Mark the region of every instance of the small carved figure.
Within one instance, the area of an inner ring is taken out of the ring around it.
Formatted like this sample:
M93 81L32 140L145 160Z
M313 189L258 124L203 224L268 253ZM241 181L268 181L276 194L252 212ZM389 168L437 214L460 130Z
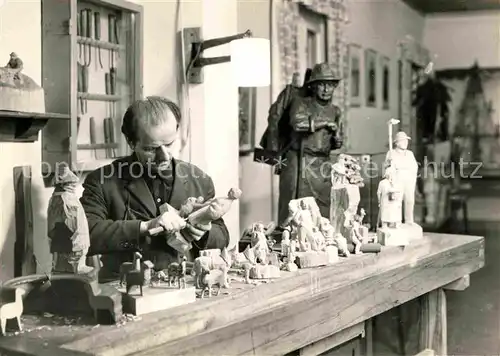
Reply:
M9 69L13 76L13 79L21 81L22 79L20 75L20 74L24 67L23 62L17 55L14 51L10 55L10 59L5 68Z
M283 231L282 233L281 248L281 253L284 258L288 257L290 253L290 245L291 229L290 227L286 227Z
M244 273L245 283L250 284L250 271L252 267L256 264L255 249L249 246L241 253L237 251L236 245L230 252L233 263L233 267L242 269Z
M201 283L202 273L205 271L218 270L222 271L226 282L222 284L224 288L229 288L229 284L228 277L227 273L232 264L232 256L225 247L222 251L220 256L203 256L197 257L194 261L193 267L193 271L195 276L195 284L196 288L201 288Z
M382 227L387 226L387 227L396 228L401 224L402 212L402 206L401 193L395 179L396 171L391 165L385 169L384 178L379 184L377 194L379 205L379 217Z
M171 263L168 267L168 280L169 286L173 286L176 282L179 289L186 287L186 275L187 263L187 259L184 255L180 263L175 262Z
M226 283L224 272L220 270L203 270L201 276L201 287L202 289L201 294L201 298L204 298L206 293L208 293L208 297L212 297L212 289L214 285L217 285L218 287L216 294L217 297L220 292L221 287Z
M328 218L322 217L321 222L320 230L323 235L325 239L325 243L328 247L330 245L334 245L334 239L335 231Z
M15 288L15 301L13 302L2 304L0 307L0 321L2 334L5 336L6 323L8 319L16 319L18 325L19 331L23 332L22 331L21 316L23 312L23 297L25 293L25 290L21 288Z
M90 244L90 237L87 219L83 208L76 191L80 179L71 171L67 165L59 165L55 177L55 186L54 191L49 201L47 212L47 231L50 242L50 250L53 255L53 271L80 274L87 274L93 271L94 268L86 265L86 259Z
M313 227L312 230L312 239L310 242L310 247L312 251L323 251L326 245L324 236L321 232L317 227Z
M357 222L355 216L349 216L348 220L346 216L346 226L348 230L349 237L348 239L354 246L354 254L358 254L361 253L362 240L362 236L360 232L360 226Z
M350 256L350 253L348 249L347 240L342 234L338 233L335 236L335 245L338 249L339 253L343 256L347 257Z
M143 296L144 276L144 271L141 267L141 263L142 255L138 252L134 252L134 269L130 271L126 274L126 293L128 294L133 286L139 286L140 291L140 295Z
M168 282L168 268L167 270L163 270L157 271L152 275L150 286L151 284L151 286L160 284L160 282Z
M298 210L294 213L293 221L297 227L297 235L300 251L307 251L311 248L308 242L313 240L312 233L313 235L313 228L315 225L313 222L312 214L306 202L302 200L300 202Z
M271 249L270 249L269 245L268 240L265 234L265 226L261 223L254 223L251 234L251 245L254 250L256 258L260 258L264 261L267 261L267 256Z

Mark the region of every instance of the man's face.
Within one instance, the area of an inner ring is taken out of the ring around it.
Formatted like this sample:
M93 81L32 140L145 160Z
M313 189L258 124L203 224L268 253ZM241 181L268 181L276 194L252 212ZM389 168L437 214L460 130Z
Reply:
M180 146L179 145L177 125L175 118L171 112L168 112L168 118L164 121L155 126L141 127L138 133L138 140L133 148L139 161L144 164L151 166L152 171L161 171L169 167L172 157L178 154Z
M321 100L327 101L331 99L333 95L333 93L338 84L337 82L329 81L320 81L316 83L315 83L314 87L316 94L317 97Z
M409 145L408 139L400 139L396 141L396 147L400 149L405 150L408 148L408 143Z

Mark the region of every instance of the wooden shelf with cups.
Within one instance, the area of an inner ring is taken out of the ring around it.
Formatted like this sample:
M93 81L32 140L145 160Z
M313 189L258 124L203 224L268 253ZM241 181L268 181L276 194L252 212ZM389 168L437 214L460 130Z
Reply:
M47 123L42 135L42 156L44 173L52 172L58 162L65 162L79 172L94 170L119 157L127 155L130 151L120 132L122 118L126 109L133 101L142 97L142 74L143 12L142 6L123 0L45 0L41 3L42 11L42 68L43 86L46 90L46 107L48 112L57 112L69 115L69 121L54 120Z

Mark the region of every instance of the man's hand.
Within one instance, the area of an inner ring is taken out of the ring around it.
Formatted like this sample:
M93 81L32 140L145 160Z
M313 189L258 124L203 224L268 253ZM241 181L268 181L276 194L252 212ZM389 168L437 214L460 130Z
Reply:
M166 233L170 233L174 232L179 231L186 227L186 221L182 218L176 212L172 211L166 211L156 218L151 220L147 222L147 229L150 230L158 227L162 227Z
M206 225L197 224L193 225L192 225L188 223L184 231L193 239L197 241L200 240L203 235L207 232L211 230L212 224L210 223Z

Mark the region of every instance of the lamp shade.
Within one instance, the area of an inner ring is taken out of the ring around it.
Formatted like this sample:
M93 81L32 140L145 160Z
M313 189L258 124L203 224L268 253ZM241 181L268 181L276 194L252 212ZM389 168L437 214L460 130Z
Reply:
M271 78L270 47L270 40L261 38L246 38L238 40L231 41L231 64L233 77L238 87L258 87L269 86Z

